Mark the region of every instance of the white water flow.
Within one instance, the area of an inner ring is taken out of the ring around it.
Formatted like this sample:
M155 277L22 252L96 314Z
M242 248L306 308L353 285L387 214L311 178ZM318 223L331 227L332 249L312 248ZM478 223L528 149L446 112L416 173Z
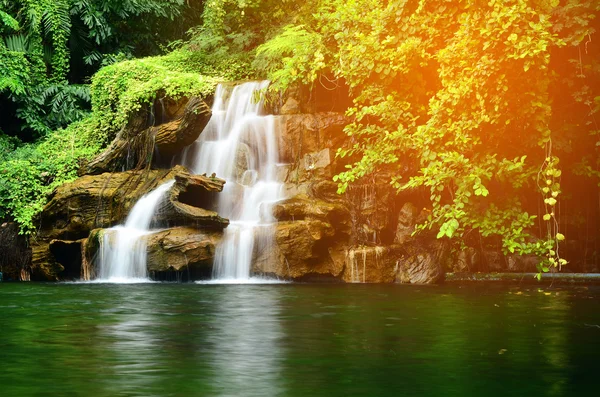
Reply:
M225 229L223 242L217 247L213 272L213 279L222 280L249 280L252 260L255 252L266 249L272 240L272 233L274 221L271 210L271 204L284 198L283 191L283 184L277 180L278 152L275 117L261 115L263 108L263 99L258 97L258 91L268 88L268 81L262 82L249 82L236 86L232 89L219 85L216 90L211 119L197 141L185 151L183 161L195 174L213 174L226 180L224 190L219 196L217 212L230 220L230 225Z
M99 279L117 282L129 282L147 278L147 267L146 263L147 249L147 242L144 236L150 233L150 226L156 209L175 181L171 180L161 185L138 200L127 217L124 225L111 228L104 231L101 242L99 261Z

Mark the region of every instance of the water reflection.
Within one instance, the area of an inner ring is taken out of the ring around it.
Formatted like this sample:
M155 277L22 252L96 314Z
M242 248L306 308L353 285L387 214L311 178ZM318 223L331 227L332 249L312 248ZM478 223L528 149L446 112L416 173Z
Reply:
M211 383L217 396L277 396L284 395L284 387L280 370L285 351L281 343L284 335L280 321L281 314L280 305L281 289L275 286L237 286L218 287L223 290L216 301L219 309L212 322L212 330L206 341L211 345L211 355L209 359L212 367Z
M107 368L111 373L105 375L108 381L104 383L105 390L112 395L134 393L138 395L150 393L156 380L154 373L160 371L161 363L165 362L164 351L161 347L161 335L155 332L161 321L153 311L157 304L153 295L148 295L144 287L120 285L111 287L111 294L118 303L116 307L107 309L108 323L98 325L98 343L105 352L105 358L111 365Z

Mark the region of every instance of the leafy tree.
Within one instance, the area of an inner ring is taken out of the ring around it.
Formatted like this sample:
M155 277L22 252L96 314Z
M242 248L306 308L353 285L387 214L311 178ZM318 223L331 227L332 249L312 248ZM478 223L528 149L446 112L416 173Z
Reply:
M322 76L331 75L349 85L354 104L346 113L355 120L345 128L352 145L338 150L338 155L349 159L348 170L336 176L341 194L352 183L377 175L385 176L398 192L414 189L428 190L430 198L430 215L418 230L437 229L437 238L451 238L463 242L474 233L488 239L499 239L506 253L543 255L539 271L567 263L559 254L559 244L565 237L559 230L557 210L562 188L558 154L560 149L572 149L560 133L564 128L554 113L564 107L564 94L553 91L553 85L563 78L581 87L582 92L571 89L576 101L583 102L591 120L598 109L598 101L593 99L591 88L564 63L556 62L570 49L588 45L595 30L592 25L600 6L594 1L471 0L462 2L435 0L381 2L373 0L322 1L318 11L300 25L285 27L280 34L258 48L255 65L266 71L281 90L293 84L316 84ZM526 193L536 191L542 195L544 232L535 232L536 211ZM569 131L587 143L589 134L598 136L596 122L591 122L587 128ZM598 55L585 65L589 73L598 76ZM586 156L579 172L593 174L590 158ZM571 64L583 69L583 62L575 60ZM304 43L300 48L294 46L295 40Z

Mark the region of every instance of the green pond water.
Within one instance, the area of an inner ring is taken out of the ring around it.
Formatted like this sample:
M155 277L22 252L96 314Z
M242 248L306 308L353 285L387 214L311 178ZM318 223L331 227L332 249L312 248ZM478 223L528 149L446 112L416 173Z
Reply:
M424 287L389 285L212 285L157 283L153 284L66 284L0 283L0 396L432 396L576 396L597 395L600 377L597 364L600 359L600 288L531 286L455 285Z

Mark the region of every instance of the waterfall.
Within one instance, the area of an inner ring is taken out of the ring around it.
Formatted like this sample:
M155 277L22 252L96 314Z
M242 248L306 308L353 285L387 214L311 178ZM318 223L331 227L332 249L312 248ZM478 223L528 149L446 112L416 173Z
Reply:
M245 280L250 277L251 265L254 252L259 249L267 249L272 239L272 232L275 221L271 212L271 204L284 198L283 184L277 180L278 148L276 131L277 125L275 117L262 115L264 100L256 94L268 87L269 81L262 82L249 82L236 86L232 89L219 85L216 90L211 119L196 142L188 147L183 155L183 163L197 174L214 174L227 181L223 191L219 196L217 210L221 216L229 218L230 224L225 230L223 240L216 250L213 279Z
M161 185L138 200L127 217L124 225L106 229L102 235L99 259L99 278L103 280L116 281L123 281L147 278L147 266L146 262L147 248L147 242L144 236L150 233L150 226L156 209L175 181L171 180Z

